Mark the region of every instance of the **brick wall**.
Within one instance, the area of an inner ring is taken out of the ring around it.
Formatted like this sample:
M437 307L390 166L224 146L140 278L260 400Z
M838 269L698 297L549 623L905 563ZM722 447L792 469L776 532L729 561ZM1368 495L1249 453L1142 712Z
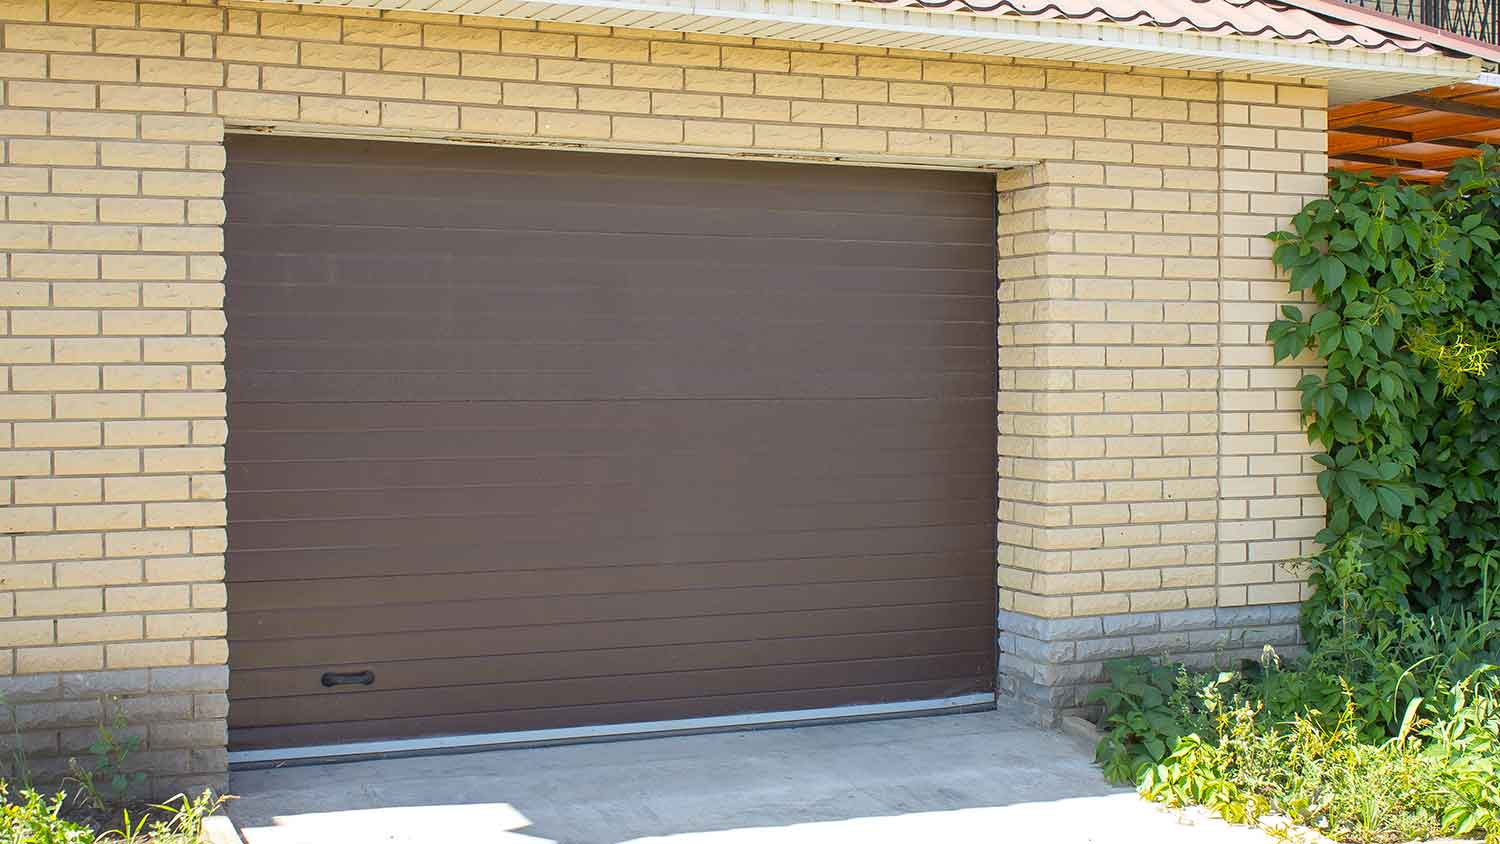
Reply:
M1299 638L1295 605L1306 586L1283 562L1309 552L1323 512L1294 386L1306 369L1274 366L1264 330L1284 302L1297 301L1270 266L1268 232L1288 226L1291 215L1326 188L1326 91L1291 80L1134 79L1135 93L1174 93L1187 102L1137 102L1131 113L1187 119L1187 125L1128 121L1133 143L1094 143L1085 162L1075 141L1074 158L1001 173L1001 395L1000 408L1002 676L1006 689L1046 712L1080 707L1087 684L1102 680L1104 660L1133 653L1168 653L1200 660L1255 656L1265 644L1293 646Z
M223 780L227 673L224 605L223 132L237 129L576 145L618 149L864 158L895 163L1042 161L1001 173L1000 581L1010 685L1047 709L1070 706L1106 651L1203 648L1209 638L1267 627L1284 639L1287 612L1260 606L1297 600L1300 587L1276 562L1304 547L1320 515L1295 417L1295 369L1272 367L1262 328L1284 295L1260 238L1321 188L1325 90L1313 83L1160 71L428 15L325 10L277 4L158 4L103 0L0 0L0 504L0 675L39 774L56 773L100 719L120 710L143 738L156 792Z

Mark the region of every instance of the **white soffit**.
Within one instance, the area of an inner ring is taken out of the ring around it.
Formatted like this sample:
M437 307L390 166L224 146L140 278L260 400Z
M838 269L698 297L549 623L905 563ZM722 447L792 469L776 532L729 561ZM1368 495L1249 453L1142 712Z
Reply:
M1024 18L1012 15L961 13L879 5L839 0L543 0L283 0L320 6L501 17L607 26L895 48L1218 72L1266 74L1327 80L1332 104L1405 93L1474 79L1483 66L1479 59L1321 46L1268 39L1155 29L1143 26Z

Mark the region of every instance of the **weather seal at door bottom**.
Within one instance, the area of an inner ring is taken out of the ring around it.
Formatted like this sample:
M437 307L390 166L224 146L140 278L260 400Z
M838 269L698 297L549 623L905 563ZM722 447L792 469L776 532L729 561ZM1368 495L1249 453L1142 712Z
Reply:
M431 737L280 748L230 751L229 760L231 770L240 770L442 753L470 752L511 747L526 747L646 737L863 720L893 717L981 711L995 708L995 693L978 693L946 698L670 720L504 732Z

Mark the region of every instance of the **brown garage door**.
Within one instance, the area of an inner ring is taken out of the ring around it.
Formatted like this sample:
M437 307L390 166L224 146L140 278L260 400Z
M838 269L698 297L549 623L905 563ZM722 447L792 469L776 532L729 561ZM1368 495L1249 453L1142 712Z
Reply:
M985 175L246 136L229 143L229 578L232 747L244 749L440 734L522 730L948 697L993 689L996 363L994 181Z

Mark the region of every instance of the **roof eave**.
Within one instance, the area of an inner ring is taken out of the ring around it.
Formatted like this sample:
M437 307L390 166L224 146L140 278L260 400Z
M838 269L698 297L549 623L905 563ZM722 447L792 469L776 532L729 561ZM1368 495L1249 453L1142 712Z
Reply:
M1479 59L1490 64L1500 64L1500 47L1413 21L1339 0L1280 0L1286 3L1323 17L1363 26L1388 34L1423 41L1433 47L1459 56Z
M932 10L837 0L482 0L280 0L319 6L502 17L752 37L1167 68L1194 71L1276 75L1327 81L1333 103L1375 98L1473 79L1482 69L1481 60L1395 50L1370 50L1127 25Z

